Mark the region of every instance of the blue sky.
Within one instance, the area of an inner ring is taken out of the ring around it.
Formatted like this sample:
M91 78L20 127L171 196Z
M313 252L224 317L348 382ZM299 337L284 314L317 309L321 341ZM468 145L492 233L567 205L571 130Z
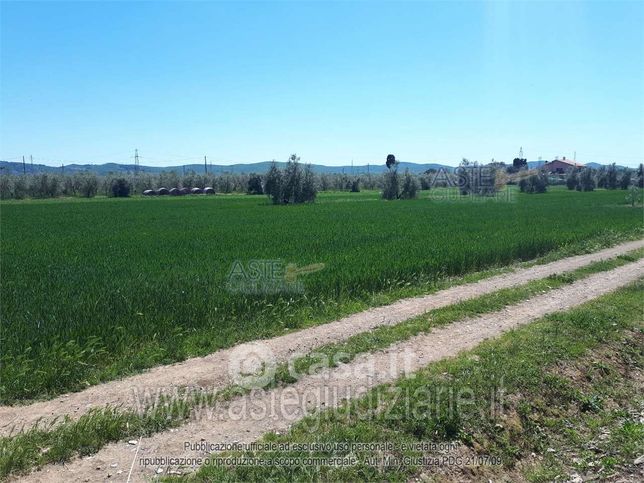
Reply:
M232 3L215 2L1 3L0 160L19 160L24 153L45 164L128 162L138 147L142 164L157 166L198 162L206 155L214 163L227 164L285 158L294 151L305 161L332 165L382 163L390 151L403 161L458 163L462 157L481 161L513 159L521 145L530 160L577 155L578 162L616 162L634 167L644 159L644 2L471 2L462 3L290 2Z

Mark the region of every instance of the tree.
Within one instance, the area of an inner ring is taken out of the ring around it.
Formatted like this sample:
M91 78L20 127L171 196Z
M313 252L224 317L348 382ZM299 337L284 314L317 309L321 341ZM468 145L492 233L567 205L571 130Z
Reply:
M579 179L578 175L577 170L573 168L568 173L568 175L566 179L566 185L569 190L574 190L576 189L578 184L579 184Z
M638 168L637 175L637 187L642 188L644 188L644 164L640 164Z
M267 194L274 204L280 204L282 201L282 185L283 183L281 171L277 167L274 160L265 178L264 192Z
M355 192L360 192L360 182L359 178L357 178L353 180L351 184L351 192L357 193Z
M403 180L402 191L399 198L406 199L413 199L417 197L417 192L419 187L417 181L415 177L408 172L410 171L406 169Z
M95 174L91 173L77 173L74 177L73 181L74 187L74 191L81 196L88 198L94 197L97 193L99 184L98 179Z
M612 163L608 168L606 172L606 188L612 190L618 188L617 169L615 163Z
M288 162L283 174L283 179L282 202L286 204L291 203L298 203L302 201L302 172L299 163L300 158L296 154L292 154L289 158Z
M630 170L626 169L625 169L620 180L620 187L623 191L624 190L628 189L631 183L631 174Z
M247 193L251 195L260 195L264 194L262 186L262 181L261 176L253 173L249 176L248 182Z
M123 178L116 178L111 181L110 188L110 195L113 197L129 197L130 193L131 186L127 179Z
M608 186L608 178L606 170L607 169L603 166L597 170L596 180L596 184L598 188L601 188L606 189Z
M386 167L391 170L394 166L395 167L398 163L394 155L393 154L389 154L386 159Z
M519 187L521 192L532 194L539 193L546 193L548 183L547 176L543 173L536 175L532 175L526 178L521 179L519 183Z
M460 165L456 170L457 182L459 189L461 195L471 195L486 196L495 195L497 188L497 171L495 167L489 166L479 166L477 162L471 163L464 158Z
M523 169L528 169L528 165L527 160L526 158L518 158L518 157L513 159L513 169L515 172L520 170Z
M317 194L317 189L313 172L311 167L308 163L305 167L304 172L301 191L301 199L297 202L314 202Z
M593 170L590 168L586 168L581 171L578 183L576 189L579 191L593 191L595 187L595 180L593 174Z
M315 200L317 193L317 188L314 175L310 165L307 165L304 170L300 167L299 160L300 158L293 154L289 158L286 168L283 171L278 169L274 161L265 178L264 193L268 195L274 204L285 204L311 202Z

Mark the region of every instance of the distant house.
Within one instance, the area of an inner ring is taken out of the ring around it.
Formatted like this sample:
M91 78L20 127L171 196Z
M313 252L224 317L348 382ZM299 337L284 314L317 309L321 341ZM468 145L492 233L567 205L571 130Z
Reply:
M552 161L546 163L542 165L540 169L545 171L550 174L563 174L572 168L576 168L583 167L584 165L571 160L567 160L565 156L561 159L556 159Z

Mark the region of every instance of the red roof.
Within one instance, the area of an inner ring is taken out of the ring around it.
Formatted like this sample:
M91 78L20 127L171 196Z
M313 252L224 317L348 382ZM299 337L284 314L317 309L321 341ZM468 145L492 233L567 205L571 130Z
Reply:
M558 162L566 164L572 167L583 167L584 165L580 163L566 159L555 159L554 161L548 162L544 164L544 167L555 162Z

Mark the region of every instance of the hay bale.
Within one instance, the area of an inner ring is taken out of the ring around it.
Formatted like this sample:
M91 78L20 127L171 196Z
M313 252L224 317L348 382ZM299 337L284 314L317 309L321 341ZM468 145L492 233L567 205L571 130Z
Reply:
M185 195L190 194L190 190L186 187L181 187L183 188L180 188L181 195Z
M169 194L169 190L167 188L163 187L159 188L158 188L156 192L159 195L167 195Z
M149 190L144 190L142 194L145 196L152 196L156 195L156 192L154 190L148 189Z
M203 190L197 187L195 187L191 189L191 193L194 194L202 194L203 192Z
M210 187L205 187L203 191L204 194L213 195L215 194L215 192L214 188Z
M169 194L173 196L176 196L181 195L181 191L177 188L172 188L169 190Z

